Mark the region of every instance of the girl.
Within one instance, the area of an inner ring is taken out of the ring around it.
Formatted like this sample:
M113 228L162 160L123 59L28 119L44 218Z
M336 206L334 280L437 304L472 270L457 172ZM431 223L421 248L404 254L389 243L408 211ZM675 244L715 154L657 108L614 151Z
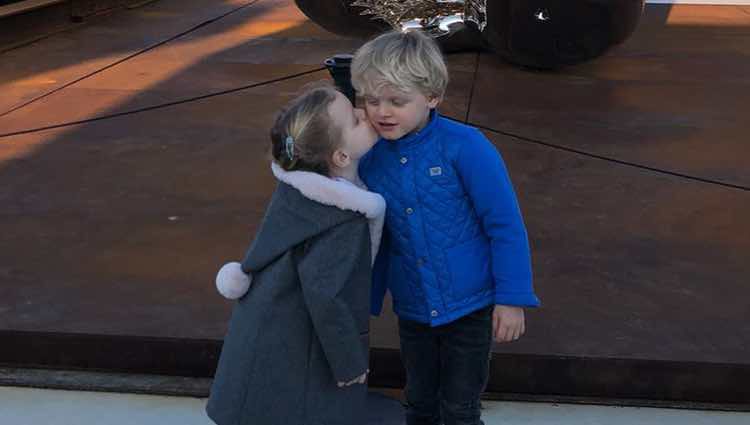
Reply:
M345 96L329 86L312 90L293 101L278 117L271 131L273 161L271 168L279 182L255 239L242 263L228 263L217 274L217 288L227 298L239 298L232 315L207 407L208 416L219 425L251 424L256 425L353 425L364 407L368 361L369 296L372 261L378 249L385 208L383 197L365 190L357 174L359 160L377 140L377 135L361 110L355 110Z

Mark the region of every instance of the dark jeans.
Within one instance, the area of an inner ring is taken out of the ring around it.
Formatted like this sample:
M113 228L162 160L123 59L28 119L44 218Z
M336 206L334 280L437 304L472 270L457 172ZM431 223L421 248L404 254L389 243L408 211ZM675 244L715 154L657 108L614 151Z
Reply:
M399 329L402 359L406 368L407 380L405 393L407 401L406 412L406 425L482 425L480 418L480 396L485 387L489 371L489 356L492 339L492 305L472 313L454 322L433 328L426 324L399 319Z

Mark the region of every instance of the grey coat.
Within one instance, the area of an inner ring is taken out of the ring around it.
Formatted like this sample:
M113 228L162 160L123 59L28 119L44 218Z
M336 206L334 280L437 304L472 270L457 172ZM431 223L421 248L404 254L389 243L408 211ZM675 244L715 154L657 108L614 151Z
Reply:
M233 311L207 407L207 414L219 425L353 425L363 409L367 386L359 385L339 388L336 382L353 380L368 369L368 351L369 297L371 273L371 236L367 218L362 214L322 204L306 197L296 188L281 182L276 189L257 235L242 264L242 271L252 274L253 283L246 295L239 299Z

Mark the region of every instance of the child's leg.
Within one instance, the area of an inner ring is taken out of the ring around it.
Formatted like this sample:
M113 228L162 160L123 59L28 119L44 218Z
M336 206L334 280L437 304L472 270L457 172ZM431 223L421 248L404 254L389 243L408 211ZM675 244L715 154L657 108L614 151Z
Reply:
M485 387L489 372L489 354L492 342L492 307L480 310L447 325L441 340L440 353L442 363L441 372L441 406L443 420L445 425L479 425L484 423L480 420L480 396Z
M406 413L406 425L441 425L440 414L439 394L440 380L440 359L439 338L436 332L427 325L405 320L399 320L399 328L401 355L406 371L407 379L405 394L407 400Z

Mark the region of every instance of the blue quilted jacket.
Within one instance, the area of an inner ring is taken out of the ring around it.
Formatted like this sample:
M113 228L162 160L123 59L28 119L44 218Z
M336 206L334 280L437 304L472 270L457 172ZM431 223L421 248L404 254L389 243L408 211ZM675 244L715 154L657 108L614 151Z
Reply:
M436 326L453 321L483 307L494 304L534 307L540 304L533 291L528 240L515 194L502 159L493 145L477 129L443 118L433 111L428 125L420 131L395 141L381 139L360 163L360 176L370 189L383 195L387 203L386 219L381 246L373 271L372 314L380 315L386 290L392 294L394 311L399 317Z

